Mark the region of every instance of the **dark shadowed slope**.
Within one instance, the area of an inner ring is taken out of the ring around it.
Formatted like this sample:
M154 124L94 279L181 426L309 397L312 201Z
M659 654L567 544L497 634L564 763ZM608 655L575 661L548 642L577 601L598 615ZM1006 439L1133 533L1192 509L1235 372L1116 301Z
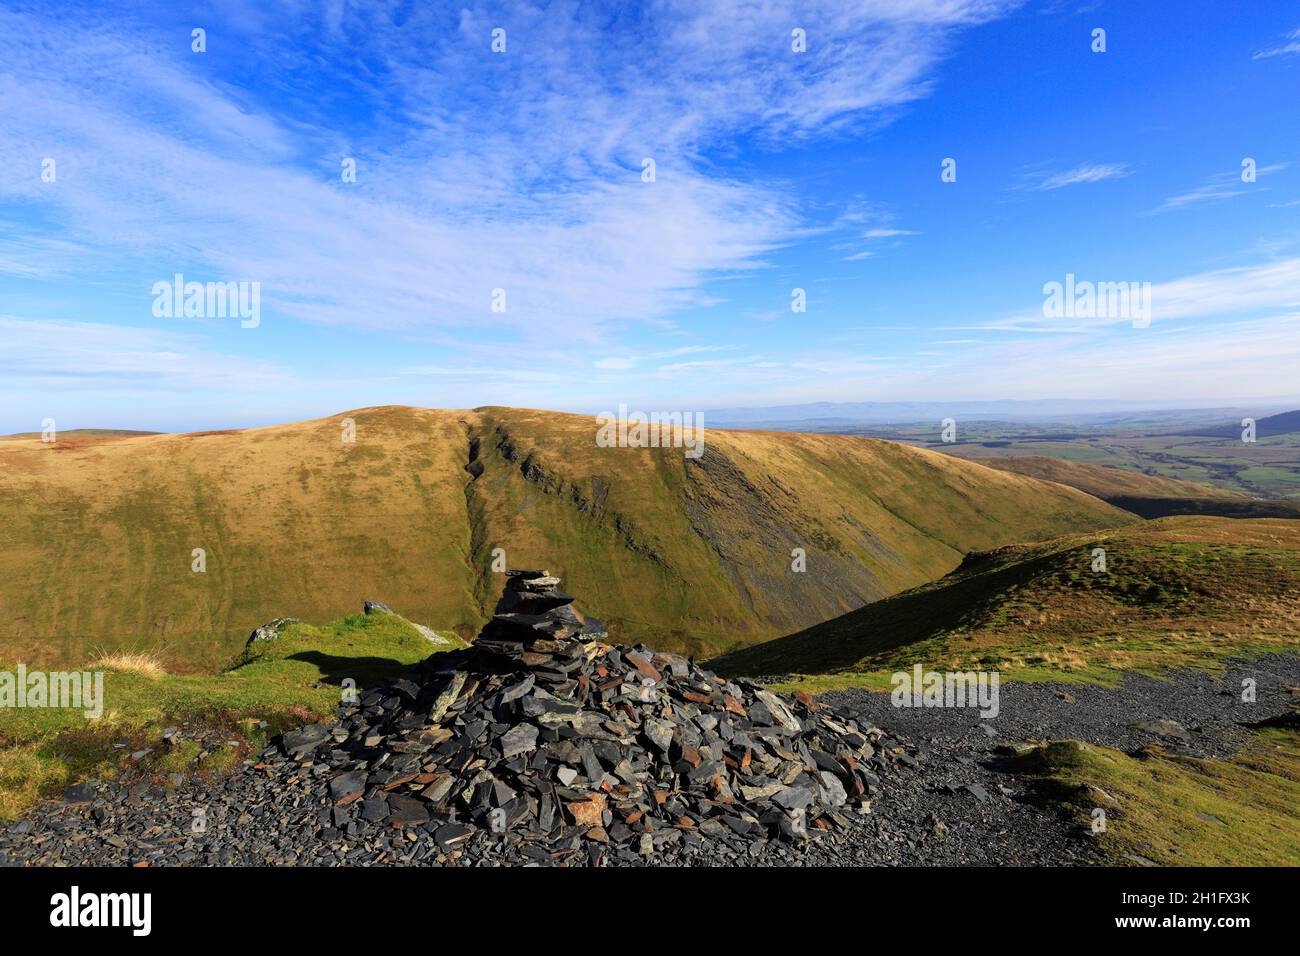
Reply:
M971 556L946 577L786 637L722 656L710 665L730 674L815 674L896 671L921 663L929 668L970 667L1077 672L1199 664L1259 648L1300 647L1300 520L1173 517L1109 532L1074 535L1038 544L1013 546ZM1105 551L1105 571L1093 571L1098 547Z

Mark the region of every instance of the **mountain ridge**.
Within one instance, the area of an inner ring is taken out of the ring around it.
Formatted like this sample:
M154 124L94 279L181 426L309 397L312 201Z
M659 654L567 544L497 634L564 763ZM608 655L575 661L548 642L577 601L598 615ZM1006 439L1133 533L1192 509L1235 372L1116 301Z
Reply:
M935 577L957 565L967 551L1069 531L1128 523L1131 516L1084 493L899 444L850 436L710 430L700 459L684 458L681 449L600 448L592 417L492 406L465 411L378 405L287 425L170 435L135 436L91 443L13 439L0 443L0 593L9 609L4 638L33 659L76 659L88 644L159 647L173 663L212 667L250 630L275 615L329 620L370 596L407 609L439 629L474 634L490 611L495 548L514 566L551 565L588 598L588 605L623 641L652 640L670 650L707 654L781 635ZM791 571L794 548L806 550L809 573ZM202 548L205 570L192 569Z

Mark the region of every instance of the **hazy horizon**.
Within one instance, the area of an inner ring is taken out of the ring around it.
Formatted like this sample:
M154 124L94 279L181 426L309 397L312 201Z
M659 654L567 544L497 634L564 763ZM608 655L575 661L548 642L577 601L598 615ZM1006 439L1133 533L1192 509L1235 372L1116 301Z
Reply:
M1300 408L1300 398L1247 402L1151 402L1116 400L1075 400L1071 399L952 401L841 402L734 406L686 411L701 415L706 427L741 428L760 424L829 422L868 425L915 424L927 417L959 416L965 422L1032 424L1037 421L1104 419L1132 414L1183 413L1214 420L1214 413L1249 412L1260 418ZM109 430L183 434L201 431L254 428L325 418L364 408L392 406L443 409L470 409L492 407L513 407L580 415L618 414L618 406L603 408L547 409L532 405L429 406L406 401L325 409L295 417L268 417L237 420L169 420L167 415L143 411L131 422L91 420L55 423L57 431ZM628 408L629 412L684 411L666 405L653 403ZM40 428L23 427L0 431L0 435L40 434Z

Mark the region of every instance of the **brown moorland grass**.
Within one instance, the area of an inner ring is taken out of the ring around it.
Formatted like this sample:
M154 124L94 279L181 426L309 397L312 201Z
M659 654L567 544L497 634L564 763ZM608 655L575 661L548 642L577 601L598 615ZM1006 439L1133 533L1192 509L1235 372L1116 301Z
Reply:
M989 467L1073 487L1146 518L1155 518L1183 514L1245 518L1260 517L1300 518L1300 502L1275 499L1260 499L1204 484L1140 472L1116 466L1104 466L1066 459L1041 456L1012 456L975 458Z
M1229 500L1248 500L1244 495L1207 485L1119 468L1044 456L1012 456L981 459L981 463L993 468L1069 485L1106 500L1118 496L1181 498L1213 498Z
M118 651L100 655L89 662L85 668L89 670L112 670L133 673L148 677L157 678L167 674L165 666L155 654L139 651Z
M1133 517L1076 490L895 443L849 436L707 430L704 456L687 460L680 448L600 448L593 417L520 409L438 410L388 406L273 427L182 435L141 435L89 442L13 438L0 441L0 652L35 663L80 662L93 645L110 652L155 648L171 672L211 670L235 650L253 627L278 616L324 621L354 611L363 599L381 600L415 620L468 637L482 624L501 586L491 570L494 549L502 548L511 566L544 566L563 576L585 611L608 620L617 639L650 641L666 649L706 655L795 631L943 574L972 550L1129 523ZM807 552L807 572L792 571L793 549ZM190 570L198 548L205 552L206 571ZM355 422L356 442L342 441L347 419Z

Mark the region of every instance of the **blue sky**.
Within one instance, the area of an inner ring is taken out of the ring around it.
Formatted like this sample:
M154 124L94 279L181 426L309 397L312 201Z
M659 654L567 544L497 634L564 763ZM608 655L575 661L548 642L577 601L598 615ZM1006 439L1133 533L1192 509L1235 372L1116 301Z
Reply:
M392 3L29 4L0 2L0 431L90 426L190 429L272 423L387 402L453 408L495 403L593 412L608 408L683 409L820 401L1081 398L1244 402L1300 398L1300 9L1292 2L1090 2L1058 0L881 0L857 3L438 4ZM1044 318L1043 286L1070 273L1082 280L1151 282L1153 321ZM152 284L178 273L190 280L260 282L262 321L153 317ZM806 289L807 312L791 312L792 289ZM957 181L941 182L940 163L955 158ZM793 28L806 30L807 52L791 51ZM206 30L206 53L190 49L194 27ZM341 162L356 159L356 183L342 182ZM1091 52L1093 29L1106 30L1106 52ZM1255 160L1256 182L1241 182L1243 159ZM505 28L506 53L491 52L496 27ZM490 309L496 288L506 291L506 312ZM645 157L655 160L655 182L642 179Z

